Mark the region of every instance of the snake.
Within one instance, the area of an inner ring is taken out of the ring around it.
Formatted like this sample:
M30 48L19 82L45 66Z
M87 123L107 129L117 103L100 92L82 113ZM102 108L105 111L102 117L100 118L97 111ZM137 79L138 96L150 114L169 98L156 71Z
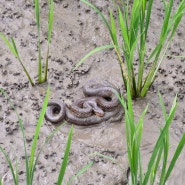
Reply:
M54 99L49 101L48 104L45 115L46 120L47 120L53 123L57 123L61 122L65 120L70 123L81 126L86 126L93 125L110 120L113 122L115 121L119 121L122 119L123 115L123 109L116 94L120 95L120 93L118 89L109 82L108 81L98 82L92 80L88 82L82 87L83 93L85 97L78 99L73 103L70 105L65 104L62 100L60 100Z

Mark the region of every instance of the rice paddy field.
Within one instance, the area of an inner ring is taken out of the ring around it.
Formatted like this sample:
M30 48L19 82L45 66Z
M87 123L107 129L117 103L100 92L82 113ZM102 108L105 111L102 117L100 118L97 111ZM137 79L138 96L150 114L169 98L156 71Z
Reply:
M26 144L30 152L34 133L47 89L50 84L50 98L63 100L68 104L83 96L82 91L82 87L90 80L94 79L99 81L103 80L107 80L119 88L123 95L126 96L126 91L123 83L119 65L114 50L111 49L98 52L89 58L77 69L73 70L75 65L89 52L98 46L110 44L110 37L103 22L94 10L78 0L54 0L54 12L53 29L51 38L48 73L48 80L44 83L31 86L20 64L0 38L0 86L9 96L13 102L22 121L25 129ZM172 42L160 67L155 80L153 84L144 98L137 98L133 100L133 108L136 119L141 115L146 106L149 105L144 121L143 132L141 143L141 151L143 171L145 171L150 157L164 121L162 110L157 92L160 91L167 111L170 110L175 95L178 94L178 104L174 119L170 128L170 151L169 156L172 157L178 144L185 130L185 17L183 17ZM127 184L128 169L128 164L125 127L125 121L123 117L122 121L113 123L109 121L93 126L88 127L80 126L74 126L74 131L68 163L63 182L65 184L81 169L90 162L93 161L93 165L85 172L72 182L73 185L123 185ZM9 38L13 37L22 60L34 81L37 82L37 60L38 56L37 39L37 27L34 15L34 2L31 0L1 0L0 7L0 31ZM18 165L19 185L26 185L26 176L24 146L21 130L19 126L17 116L5 97L0 94L0 122L1 126L0 135L0 145L8 153L13 165ZM33 181L35 185L51 185L56 183L63 158L68 135L71 125L66 123L45 146L39 157ZM151 14L151 18L147 40L147 54L149 54L159 40L160 31L164 13L162 0L155 0ZM169 185L180 185L184 184L185 178L185 149L183 149L172 172L167 183ZM41 30L41 50L44 61L47 51L47 34L48 8L47 1L40 0ZM14 184L9 165L8 165L4 156L0 152L0 177L4 185L10 185ZM45 140L56 127L48 121L44 120L38 140L38 147L42 146ZM111 0L92 0L91 2L95 5L108 17L108 9L115 9L114 5ZM100 153L103 155L113 158L116 162L107 159L94 153ZM177 7L180 1L176 0L172 12ZM120 4L120 1L116 0L115 3Z

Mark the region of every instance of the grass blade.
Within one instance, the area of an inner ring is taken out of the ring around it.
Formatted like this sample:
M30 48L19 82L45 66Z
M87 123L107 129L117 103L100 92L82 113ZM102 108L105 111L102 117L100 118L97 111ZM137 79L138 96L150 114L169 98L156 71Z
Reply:
M164 182L166 182L169 177L171 173L178 158L181 152L185 145L185 135L184 133L179 143L174 155L167 171Z
M13 46L6 37L7 36L3 35L0 31L0 36L6 45L7 45L9 49L16 58L18 58L17 52L16 51L14 47Z
M118 48L118 44L116 32L116 28L114 19L112 11L110 11L110 18L111 26L112 40L115 46Z
M102 46L98 47L91 51L76 64L73 70L75 70L88 58L95 53L103 50L108 49L114 48L114 46L112 45L104 45L106 46Z
M119 13L119 22L122 35L123 41L125 46L125 50L128 50L129 49L129 45L128 32L128 28L126 27L126 23L125 22L121 11L119 7L118 11Z
M172 120L174 117L175 112L177 107L177 95L174 99L174 101L169 115L167 120L166 121L165 125L157 141L155 146L151 157L149 162L147 171L144 178L143 185L147 185L148 183L148 179L151 173L152 168L156 158L158 152L160 147L162 144L164 138L169 129L170 123L171 125Z
M0 150L3 154L6 159L7 162L10 168L12 176L13 176L13 180L15 185L19 185L18 184L17 174L15 174L13 166L11 161L8 155L4 149L0 146Z
M112 162L116 164L116 166L117 164L119 168L123 171L124 171L124 168L117 162L119 161L117 161L113 158L109 156L101 154L101 153L96 152L91 155L97 155L106 159L107 159Z
M167 115L165 106L160 92L158 90L158 95L159 97L162 110L164 118L164 121L168 120L167 119Z
M53 24L53 18L54 8L54 4L53 0L48 0L49 5L49 9L48 24L48 43L50 43L51 39L52 30Z
M35 15L36 19L37 30L40 36L40 13L39 4L39 0L34 0L35 11Z
M48 43L46 57L45 67L44 74L44 78L42 82L46 82L47 80L48 73L48 69L49 55L49 43Z
M36 156L33 166L33 169L37 168L36 167L36 165L38 161L39 157L41 153L45 147L45 146L54 136L65 124L65 123L61 125L54 130L45 140L45 141L42 146L41 146L39 151L37 155ZM32 175L32 179L33 181L33 177Z
M34 85L34 83L26 68L23 63L21 59L20 58L16 45L14 40L12 37L11 41L12 39L12 44L15 51L17 55L17 57L23 69L26 74L26 75L28 78L28 79L32 86Z
M68 185L69 185L79 176L85 172L93 165L93 161L92 161L89 163L84 167L72 178L71 178L67 184Z
M67 166L69 154L71 145L72 138L73 132L73 126L72 126L69 133L67 142L65 151L64 156L64 158L62 162L62 167L61 165L60 171L57 182L57 185L61 185L62 183L65 172Z
M159 167L159 163L160 163L163 151L163 145L161 145L158 151L158 153L156 157L156 159L151 171L150 178L150 184L153 185L154 184L157 173L158 167Z
M26 177L26 181L28 185L29 184L29 180L30 178L29 174L30 174L29 164L27 151L26 147L27 149L26 144L26 139L25 135L24 128L22 121L17 111L16 110L16 109L13 103L11 102L9 97L6 92L2 89L0 89L1 94L3 94L3 95L9 102L14 111L15 112L18 119L18 123L20 128L21 128L22 135L23 137L24 149L26 164L26 175L27 173Z
M24 73L25 71L27 78L28 76L28 79L32 86L33 84L34 86L34 81L33 83L32 79L29 74L26 68L22 62L19 56L19 55L15 42L13 38L11 40L12 43L10 43L8 39L7 39L5 35L3 35L0 31L0 36L5 43L8 47L9 49L12 53L19 61L22 67L23 67Z
M147 9L146 21L145 28L145 39L146 39L149 25L150 21L150 17L153 3L153 0L149 0L148 2Z
M37 29L38 39L37 44L38 42L38 83L42 83L42 68L41 55L41 51L40 36L40 11L39 4L39 0L34 0L35 11L36 23Z
M33 168L34 164L35 153L38 140L39 132L40 134L40 129L42 125L44 118L44 117L46 110L48 102L50 89L48 88L50 87L48 87L46 95L44 101L41 112L39 118L35 131L34 135L34 139L33 139L31 151L29 164L30 174L31 179L30 179L32 183L34 171L35 169Z
M44 78L42 82L43 82L47 81L48 67L49 51L51 39L52 32L53 22L54 5L54 4L53 0L48 0L49 8L48 23L48 40L47 51L46 56L45 67L44 74Z

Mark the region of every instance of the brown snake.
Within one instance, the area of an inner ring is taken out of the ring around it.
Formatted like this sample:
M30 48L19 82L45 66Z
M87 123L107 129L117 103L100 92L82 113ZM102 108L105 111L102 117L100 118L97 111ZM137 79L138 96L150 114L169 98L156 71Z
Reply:
M123 111L119 101L116 95L115 94L115 90L119 95L119 91L112 85L109 82L105 81L101 83L99 82L91 81L84 85L83 88L83 92L85 96L84 98L79 99L75 101L72 105L68 106L62 101L60 100L53 100L49 101L45 116L47 120L48 120L53 123L57 123L63 121L64 119L69 122L76 125L87 125L85 126L97 124L111 119L113 119L110 121L116 121L121 120L123 115Z

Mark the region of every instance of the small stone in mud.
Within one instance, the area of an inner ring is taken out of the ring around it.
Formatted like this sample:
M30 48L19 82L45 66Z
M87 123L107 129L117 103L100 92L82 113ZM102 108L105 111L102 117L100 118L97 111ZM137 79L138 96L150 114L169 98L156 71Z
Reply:
M28 143L32 141L33 139L33 135L31 134L27 134L26 136L26 140Z
M69 4L68 3L64 3L63 6L63 8L67 8Z
M185 118L182 118L182 123L185 124Z
M20 175L24 174L24 171L21 171L17 173Z
M19 76L21 74L19 72L15 72L14 74L13 72L13 76Z
M59 64L63 64L64 63L62 59L60 58L54 58L54 62L55 61Z
M4 76L7 75L8 71L7 73L7 70L3 70L2 73Z
M90 9L86 9L85 12L85 13L89 13L91 10Z
M86 64L82 65L79 67L77 67L79 68L75 70L76 73L81 74L85 74L90 70L91 66L89 65L84 65Z

